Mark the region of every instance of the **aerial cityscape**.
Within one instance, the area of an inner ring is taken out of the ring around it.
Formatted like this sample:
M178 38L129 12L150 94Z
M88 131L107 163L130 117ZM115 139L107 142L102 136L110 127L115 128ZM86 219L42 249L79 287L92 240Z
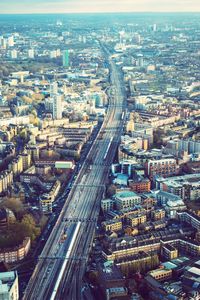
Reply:
M0 4L0 300L155 300L160 299L187 300L200 300L200 4L195 1L163 1L163 10L157 0L127 1L114 3L96 0L71 1L20 1L11 0ZM65 10L66 2L69 8Z

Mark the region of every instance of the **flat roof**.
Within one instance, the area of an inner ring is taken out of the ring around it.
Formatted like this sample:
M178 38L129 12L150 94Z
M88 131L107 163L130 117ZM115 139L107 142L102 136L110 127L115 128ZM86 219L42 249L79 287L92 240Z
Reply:
M192 268L188 269L188 272L192 273L196 275L200 276L200 269L196 267L190 267Z
M137 194L131 191L119 191L121 192L117 192L116 195L118 197L122 198L126 198L138 196Z
M177 265L173 264L175 263L169 262L165 262L161 264L167 269L173 269L177 268Z

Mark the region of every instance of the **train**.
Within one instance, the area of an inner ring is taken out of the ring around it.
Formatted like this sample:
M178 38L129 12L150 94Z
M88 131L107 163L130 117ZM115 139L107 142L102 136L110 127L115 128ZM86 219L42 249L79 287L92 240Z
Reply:
M105 160L107 156L109 150L112 142L113 141L113 137L111 137L110 141L107 148L106 152L103 159Z
M50 300L52 300L56 299L56 296L62 279L68 262L72 253L73 248L76 242L77 236L79 232L81 226L81 222L79 220L77 223L70 225L69 229L67 233L66 240L66 244L65 253L62 265L55 283L53 291L51 295Z

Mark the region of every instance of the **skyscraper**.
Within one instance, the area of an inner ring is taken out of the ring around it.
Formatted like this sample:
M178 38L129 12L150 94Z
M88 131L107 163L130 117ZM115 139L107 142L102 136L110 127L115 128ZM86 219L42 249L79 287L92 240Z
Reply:
M18 54L17 50L13 49L15 50L13 50L9 53L11 53L11 58L13 59L17 59Z
M53 95L53 119L62 119L62 95L58 94L54 94L56 95Z
M69 51L67 50L66 49L63 53L63 65L64 67L68 67L69 65Z
M58 93L58 84L56 81L54 82L50 85L50 96L52 97L56 94Z
M34 59L34 49L29 49L28 52L28 56L30 59Z

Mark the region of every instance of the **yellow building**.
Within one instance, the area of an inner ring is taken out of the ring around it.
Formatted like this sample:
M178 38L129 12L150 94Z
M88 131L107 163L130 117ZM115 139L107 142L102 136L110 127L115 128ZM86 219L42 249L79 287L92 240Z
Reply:
M102 227L103 227L105 231L118 231L122 230L122 221L120 220L116 220L117 219L113 220L109 220L104 222L102 222Z
M130 115L130 119L127 123L126 128L126 132L133 132L135 128L134 120L134 116L132 112Z
M170 269L160 268L149 272L148 274L152 276L155 279L159 281L163 281L168 280L172 278L172 270Z
M141 214L137 215L134 214L127 216L126 220L128 224L132 227L138 226L138 225L146 222L147 220L146 214Z

